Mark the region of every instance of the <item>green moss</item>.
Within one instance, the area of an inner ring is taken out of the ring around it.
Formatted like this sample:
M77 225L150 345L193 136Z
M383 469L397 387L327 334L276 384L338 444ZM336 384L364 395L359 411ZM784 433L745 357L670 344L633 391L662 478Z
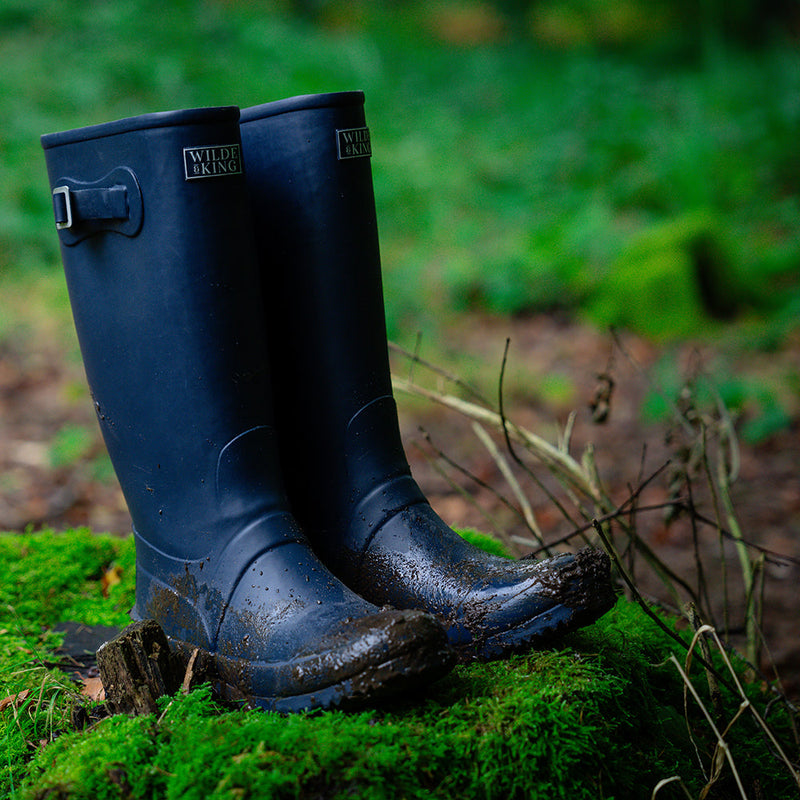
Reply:
M65 533L43 532L0 536L0 562L3 579L0 585L0 620L8 615L27 631L69 620L81 621L90 624L124 625L129 621L127 614L134 601L134 573L135 555L132 539L96 535L85 528ZM112 569L121 582L107 586L103 579Z
M488 664L463 665L423 693L359 713L335 711L289 716L223 709L213 701L208 686L174 698L163 698L159 717L111 717L82 732L69 732L69 710L79 700L64 677L47 669L43 663L57 641L40 630L76 613L98 622L124 622L123 609L133 596L132 542L75 532L0 536L3 567L13 571L14 581L3 582L0 627L14 630L0 652L0 697L26 689L32 690L27 705L0 713L0 737L7 745L7 763L0 764L0 796L27 798L341 798L357 796L361 798L637 798L647 796L659 779L678 773L696 796L703 784L684 717L682 683L668 656L681 649L634 604L622 600L599 622L542 651ZM748 787L757 777L767 797L786 796L789 784L746 718L733 727L727 738ZM698 713L690 709L688 720L700 755L708 765L714 742ZM113 563L121 567L121 584L104 598L102 577ZM476 532L464 533L472 541L502 553L492 539ZM730 694L723 700L730 719L739 702ZM765 704L758 687L752 687L754 703Z
M473 529L461 529L459 532L462 537L470 543L481 549L494 555L508 557L509 553L503 544L497 539L491 536Z
M127 613L133 602L134 568L133 540L94 535L85 528L62 534L51 532L0 535L0 694L0 698L27 691L29 695L25 701L0 713L0 736L6 756L0 760L0 797L13 796L25 772L25 765L40 742L49 740L68 725L72 708L81 701L77 688L65 674L47 666L59 660L53 653L63 637L50 631L58 622L79 621L88 624L124 625L129 621ZM120 583L107 586L109 576L119 577Z
M637 236L616 261L601 282L594 299L588 303L588 314L599 325L627 327L662 341L698 334L709 327L712 320L729 318L736 310L740 297L739 277L719 225L711 214L689 213L669 222L656 225Z

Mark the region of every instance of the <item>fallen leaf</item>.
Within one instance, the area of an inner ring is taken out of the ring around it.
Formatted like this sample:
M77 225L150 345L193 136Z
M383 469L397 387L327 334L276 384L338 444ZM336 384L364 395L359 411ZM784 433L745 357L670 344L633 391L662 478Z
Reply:
M30 690L27 689L13 695L9 695L4 698L0 699L0 712L1 712L12 706L18 707L30 696Z
M99 701L101 702L105 700L105 691L101 679L98 677L88 677L83 680L84 686L80 693L93 701Z
M108 598L108 590L113 586L117 585L121 582L122 570L121 566L117 565L114 565L105 571L101 578L101 590L104 598Z

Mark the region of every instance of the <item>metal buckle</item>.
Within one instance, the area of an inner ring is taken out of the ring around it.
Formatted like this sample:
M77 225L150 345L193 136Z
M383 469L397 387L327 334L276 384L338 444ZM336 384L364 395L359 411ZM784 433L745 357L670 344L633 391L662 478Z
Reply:
M56 228L59 230L71 228L73 223L72 209L71 206L70 190L68 186L65 185L54 188L52 193L54 197L59 194L64 195L64 200L66 215L66 221L59 222L56 218Z

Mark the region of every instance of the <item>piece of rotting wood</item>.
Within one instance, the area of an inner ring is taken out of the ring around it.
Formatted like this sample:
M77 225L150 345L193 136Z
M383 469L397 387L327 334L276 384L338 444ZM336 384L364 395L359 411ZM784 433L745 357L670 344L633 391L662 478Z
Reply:
M155 620L148 619L131 624L113 639L101 646L97 652L97 663L106 695L106 702L114 713L141 715L158 712L157 698L175 693L181 685L184 675L180 659L171 654L167 636Z

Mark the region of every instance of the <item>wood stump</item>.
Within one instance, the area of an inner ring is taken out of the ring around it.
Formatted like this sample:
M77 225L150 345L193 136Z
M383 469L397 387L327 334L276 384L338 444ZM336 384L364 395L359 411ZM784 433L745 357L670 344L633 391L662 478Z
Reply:
M172 653L165 633L155 620L144 620L132 624L123 630L118 636L102 645L97 652L97 663L106 695L106 701L112 712L140 715L158 712L157 697L173 694L181 687L186 669L181 658Z

